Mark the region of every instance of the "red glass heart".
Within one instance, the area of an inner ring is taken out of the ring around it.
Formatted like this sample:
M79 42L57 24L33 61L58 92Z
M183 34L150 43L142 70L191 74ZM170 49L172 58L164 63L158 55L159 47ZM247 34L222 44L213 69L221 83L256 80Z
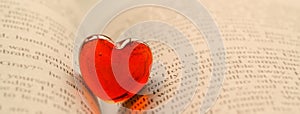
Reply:
M141 90L148 80L152 63L152 54L150 48L145 44L138 41L132 41L129 39L120 42L115 46L111 39L109 37L102 35L94 35L87 38L81 48L79 59L80 64L80 68L83 78L87 85L95 95L105 101L121 102L127 100L133 96L139 91Z

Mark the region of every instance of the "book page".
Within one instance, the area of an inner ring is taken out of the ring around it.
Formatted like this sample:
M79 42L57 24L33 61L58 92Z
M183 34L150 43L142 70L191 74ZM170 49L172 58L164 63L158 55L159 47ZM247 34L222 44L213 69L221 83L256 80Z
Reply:
M300 69L300 25L300 16L296 13L300 11L299 2L295 0L281 1L277 0L273 1L263 0L235 1L229 0L231 1L218 1L216 4L209 1L204 2L216 17L218 23L223 35L227 56L227 69L226 78L223 85L223 89L215 105L210 112L211 113L254 114L252 113L261 114L296 114L300 112L300 97L299 87L300 77L299 73ZM219 4L225 4L220 6Z
M92 1L90 1L85 4L78 4L84 1L62 0L1 0L0 5L0 70L0 113L7 114L62 114L67 113L72 114L93 113L98 114L100 110L92 95L84 86L83 82L75 84L73 70L73 50L74 34L76 28L88 7L91 5Z
M176 44L171 48L161 42L157 42L147 41L153 52L154 63L149 82L145 88L141 91L146 93L150 91L151 95L137 95L127 102L114 106L103 103L101 105L109 109L103 109L104 112L111 112L111 109L119 109L114 113L123 113L142 112L145 110L150 113L200 113L202 106L206 102L204 98L211 94L206 94L210 83L217 82L218 80L209 81L211 77L213 67L220 69L226 69L225 77L220 94L214 105L205 113L214 114L286 114L284 113L296 114L300 112L300 94L299 90L300 78L299 74L300 68L300 33L300 16L297 14L300 10L298 1L271 1L264 0L232 1L201 1L207 8L210 12L218 25L225 48L217 52L211 52L207 43L207 38L185 17L171 10L159 7L148 6L131 9L124 12L119 15L109 23L104 34L111 36L117 40L118 37L124 38L135 37L150 37L154 39L158 39L162 37L167 38L164 33L168 32L163 26L156 27L163 24L154 24L157 23L165 23L181 32L190 42L184 42L183 37L174 32L169 32L174 40L168 43ZM198 66L190 68L188 72L182 73L182 63L186 60L179 57L175 53L181 48L185 49L190 44L194 47L195 53L186 53L186 57L196 57ZM186 83L180 86L181 81L193 78L196 76L198 80L197 84L197 88L193 93L193 83ZM225 57L226 65L211 62L213 56L218 57ZM195 93L190 101L188 95ZM223 76L215 70L217 76ZM158 59L161 63L155 63ZM149 22L153 24L146 24Z

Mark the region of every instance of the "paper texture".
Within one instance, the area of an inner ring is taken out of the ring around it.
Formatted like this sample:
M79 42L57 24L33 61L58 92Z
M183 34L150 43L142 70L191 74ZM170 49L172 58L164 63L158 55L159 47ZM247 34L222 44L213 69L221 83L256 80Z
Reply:
M93 96L88 92L86 88L78 88L74 80L72 61L73 40L76 27L79 23L84 12L88 8L88 4L84 5L80 5L76 2L71 0L57 0L53 1L35 0L1 0L0 5L0 13L1 17L0 28L0 70L0 113L5 114L59 114L68 113L72 114L91 113L99 113L99 110ZM83 99L87 99L88 102L83 102Z

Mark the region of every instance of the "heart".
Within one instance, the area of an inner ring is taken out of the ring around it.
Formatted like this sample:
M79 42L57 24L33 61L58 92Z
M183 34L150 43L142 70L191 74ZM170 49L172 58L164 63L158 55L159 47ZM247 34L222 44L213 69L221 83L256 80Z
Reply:
M144 87L148 80L150 73L152 62L152 53L148 45L139 41L132 41L131 39L127 39L117 43L114 45L113 41L108 37L104 35L94 35L87 38L81 48L79 58L80 70L84 80L86 84L94 94L104 101L113 102L122 102L127 100L135 95Z

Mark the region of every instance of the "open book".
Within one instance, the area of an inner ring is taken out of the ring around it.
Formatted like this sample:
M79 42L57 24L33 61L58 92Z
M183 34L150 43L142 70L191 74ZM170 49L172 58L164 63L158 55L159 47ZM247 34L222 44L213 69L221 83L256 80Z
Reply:
M74 0L1 0L0 7L0 113L7 114L13 113L20 114L62 114L67 113L71 114L126 113L131 113L129 109L139 112L147 109L151 113L200 113L204 98L211 94L206 94L213 67L227 70L224 74L225 78L219 95L214 104L205 112L211 114L286 114L300 114L300 27L299 2L295 0L281 1L259 0L237 1L232 0L218 1L200 0L211 14L218 25L225 48L217 52L211 53L203 35L194 25L183 16L171 10L153 6L141 7L129 10L115 17L106 27L103 33L114 38L128 38L132 32L121 33L126 30L131 31L137 30L133 26L146 28L141 31L152 36L147 31L147 27L155 27L155 24L133 25L137 22L144 22L148 20L155 20L163 22L175 28L185 36L194 47L195 52L187 54L184 57L195 57L198 67L193 67L187 72L182 72L182 61L176 57L176 51L188 44L174 34L174 47L170 47L154 42L148 42L152 49L154 58L159 58L161 63L154 63L148 85L140 91L146 93L152 92L150 96L138 95L121 104L108 104L98 100L85 86L82 79L74 74L73 58L74 46L79 45L74 43L77 28L88 9L98 1ZM226 64L213 64L211 60L213 56L225 56ZM180 85L180 80L196 78L197 85L192 86L188 83ZM190 91L192 87L197 89L194 91ZM162 110L168 106L170 110ZM186 97L193 93L191 98ZM182 88L179 92L177 87Z

